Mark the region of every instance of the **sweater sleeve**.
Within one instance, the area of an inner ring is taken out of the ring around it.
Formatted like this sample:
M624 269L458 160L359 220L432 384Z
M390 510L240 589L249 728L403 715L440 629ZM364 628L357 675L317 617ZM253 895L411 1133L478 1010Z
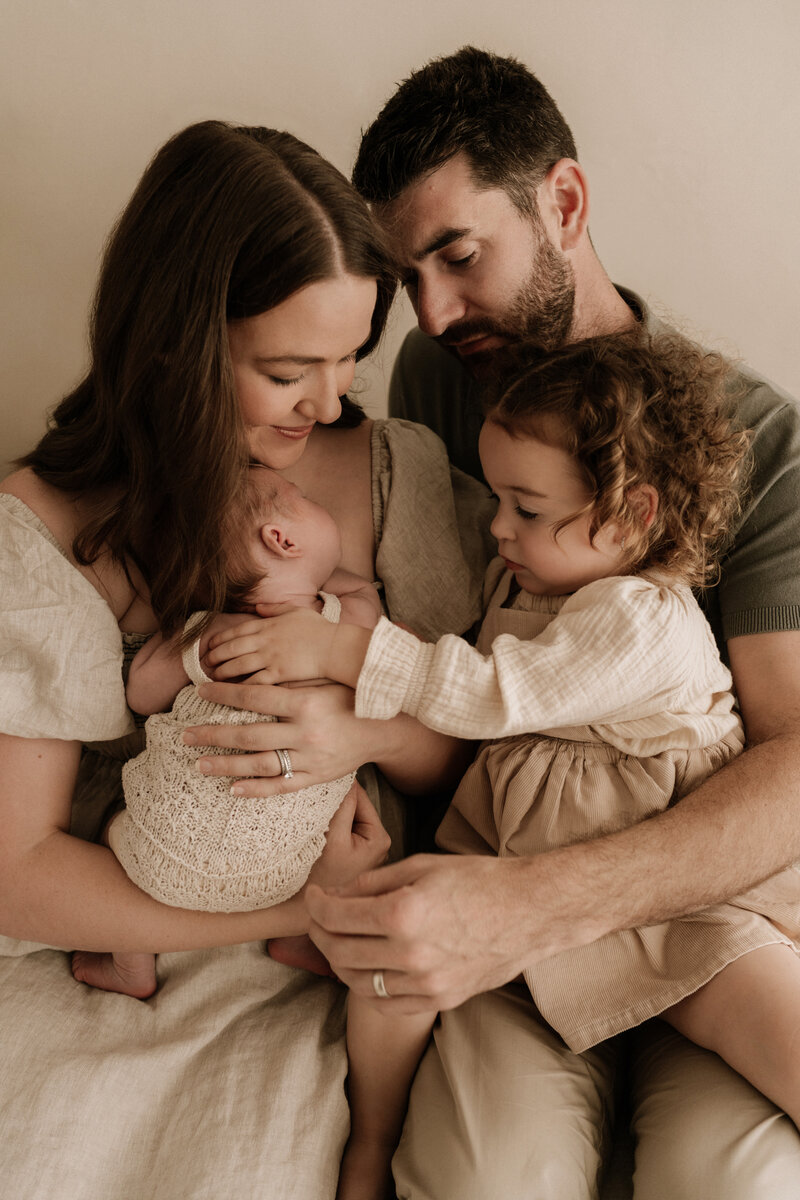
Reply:
M690 686L725 690L731 678L718 659L708 627L688 589L657 586L638 577L594 582L573 595L540 635L526 642L504 633L494 640L490 656L483 656L461 639L449 635L432 645L424 644L383 619L374 632L356 691L356 713L361 717L388 718L403 710L437 731L468 738L491 738L563 727L629 720L670 709Z

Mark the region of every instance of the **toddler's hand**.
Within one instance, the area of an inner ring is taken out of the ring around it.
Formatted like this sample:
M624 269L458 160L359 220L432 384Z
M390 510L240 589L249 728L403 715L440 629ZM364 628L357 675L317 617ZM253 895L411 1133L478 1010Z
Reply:
M255 682L270 684L320 678L326 676L325 663L333 641L335 626L313 610L300 608L290 610L277 617L255 618L234 628L216 633L210 640L205 660L219 682L247 675Z

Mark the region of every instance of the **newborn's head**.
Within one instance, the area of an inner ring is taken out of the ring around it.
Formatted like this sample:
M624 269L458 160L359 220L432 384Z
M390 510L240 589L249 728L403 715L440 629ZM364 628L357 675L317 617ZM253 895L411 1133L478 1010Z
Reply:
M294 594L316 594L338 566L341 558L341 540L336 522L326 510L306 498L296 486L271 469L254 464L249 469L240 500L235 504L228 522L228 563L229 577L228 608L249 610L259 603L275 603Z

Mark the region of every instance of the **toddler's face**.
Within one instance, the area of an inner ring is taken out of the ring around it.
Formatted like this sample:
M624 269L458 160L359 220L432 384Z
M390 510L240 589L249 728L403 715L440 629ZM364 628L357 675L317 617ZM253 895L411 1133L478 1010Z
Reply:
M598 530L593 543L590 537L591 512L584 513L554 536L554 526L580 509L592 498L575 459L561 447L540 441L531 436L513 437L494 422L486 421L480 436L480 455L485 476L500 505L490 530L498 542L498 551L524 591L542 595L566 595L592 581L618 573L624 562L616 527L609 524Z

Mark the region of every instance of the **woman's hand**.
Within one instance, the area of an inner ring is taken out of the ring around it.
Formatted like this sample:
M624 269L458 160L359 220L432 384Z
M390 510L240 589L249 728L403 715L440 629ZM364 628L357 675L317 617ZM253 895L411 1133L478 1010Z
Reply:
M355 719L353 691L337 684L292 688L248 682L243 683L218 683L201 685L200 695L205 699L277 718L277 721L252 724L199 726L185 731L183 740L190 745L228 747L233 753L198 759L197 769L209 775L242 777L234 784L234 794L261 797L280 794L341 777L368 761L378 761L386 744L392 741L391 722L363 721ZM294 775L290 780L282 778L276 749L288 750Z
M380 865L385 859L390 847L390 839L365 791L358 783L354 782L331 822L327 835L325 849L310 871L309 882L324 888L345 885L362 873Z
M203 684L198 692L205 700L274 717L277 721L249 724L196 726L184 731L185 744L229 748L233 753L199 758L195 767L205 774L235 778L233 793L240 796L261 797L282 794L344 776L368 761L376 763L394 786L410 794L455 786L473 754L471 745L431 731L404 714L387 721L355 718L353 692L350 688L335 684L292 687L261 684L248 682ZM283 778L276 750L288 750L294 777Z

